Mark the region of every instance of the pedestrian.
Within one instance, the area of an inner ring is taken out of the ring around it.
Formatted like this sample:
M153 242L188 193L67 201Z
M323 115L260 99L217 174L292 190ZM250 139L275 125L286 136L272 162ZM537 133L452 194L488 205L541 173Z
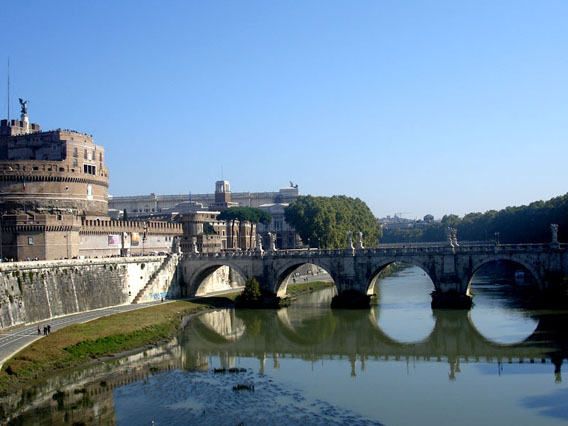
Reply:
M52 333L51 332L51 325L48 324L47 326L48 334Z
M45 325L43 329L43 334L46 335L47 335L47 328Z
M37 334L40 335L41 335L41 331L39 323L37 329Z

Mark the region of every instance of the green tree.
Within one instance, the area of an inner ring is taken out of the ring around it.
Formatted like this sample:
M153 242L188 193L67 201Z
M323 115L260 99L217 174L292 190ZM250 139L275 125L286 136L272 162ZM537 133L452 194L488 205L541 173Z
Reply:
M239 302L248 305L258 303L262 297L259 284L257 280L253 277L249 277L245 283L245 287L243 291L239 297Z
M285 221L296 229L304 243L315 244L322 248L341 248L346 246L346 235L347 231L363 232L364 243L365 247L375 247L381 235L381 231L378 222L367 205L362 200L345 196L317 197L307 195L300 197L285 209Z

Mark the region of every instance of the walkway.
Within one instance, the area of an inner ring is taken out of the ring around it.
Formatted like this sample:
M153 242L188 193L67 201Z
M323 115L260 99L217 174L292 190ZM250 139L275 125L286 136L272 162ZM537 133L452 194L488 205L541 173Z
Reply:
M151 306L160 303L160 301L156 301L143 304L132 305L132 304L116 306L62 317L39 323L42 335L38 335L37 331L38 323L14 328L0 333L0 368L4 362L25 347L43 336L43 329L44 325L50 324L52 332L73 324L87 322L105 316L113 314Z

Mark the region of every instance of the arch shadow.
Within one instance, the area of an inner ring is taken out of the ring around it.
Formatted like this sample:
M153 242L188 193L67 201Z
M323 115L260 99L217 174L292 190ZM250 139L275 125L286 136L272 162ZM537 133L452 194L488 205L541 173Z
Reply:
M472 282L475 276L483 267L500 262L519 266L521 270L529 272L538 289L543 289L543 281L535 266L521 259L503 255L505 256L497 256L490 259L484 259L475 261L472 263L471 274L468 280L467 287L468 293Z
M274 289L274 293L279 297L286 297L287 285L295 283L295 281L291 283L290 280L294 278L293 275L296 270L305 265L315 265L319 270L323 270L331 279L334 283L338 291L339 289L337 280L333 273L328 265L316 261L312 262L307 262L298 258L298 260L292 260L287 262L276 270L276 277Z
M414 266L419 268L428 276L431 281L433 286L432 290L435 290L435 281L427 267L419 262L412 261L412 259L406 260L394 259L390 259L380 263L374 266L370 275L367 281L365 290L365 294L370 295L374 294L375 287L381 273L385 271L389 266L397 264L402 264L410 266Z
M204 293L202 287L206 280L221 268L225 267L229 268L229 279L231 279L231 271L236 272L242 281L243 286L247 276L246 272L237 266L228 262L218 262L202 266L193 271L186 283L188 287L187 292L187 297L206 296L208 293Z

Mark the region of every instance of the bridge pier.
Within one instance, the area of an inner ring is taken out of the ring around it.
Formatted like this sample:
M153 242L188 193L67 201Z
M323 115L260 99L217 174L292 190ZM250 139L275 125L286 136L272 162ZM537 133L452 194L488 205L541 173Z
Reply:
M454 290L451 290L446 292L442 292L438 290L436 290L431 293L432 300L431 305L432 309L469 309L473 306L473 301L471 296L467 294L461 294Z

